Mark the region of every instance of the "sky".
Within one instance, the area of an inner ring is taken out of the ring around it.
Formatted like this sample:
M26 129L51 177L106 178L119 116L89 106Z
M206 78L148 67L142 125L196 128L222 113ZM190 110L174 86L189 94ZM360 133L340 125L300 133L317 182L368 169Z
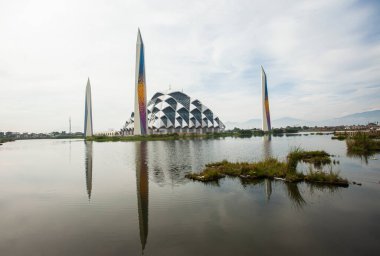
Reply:
M18 0L12 1L0 0L0 131L39 132L68 131L71 116L73 131L83 131L85 90L88 76L92 87L93 116L94 132L121 128L130 115L134 108L135 67L137 30L140 28L145 47L146 78L148 99L157 91L180 90L192 97L197 98L223 120L240 122L261 117L261 88L260 65L267 72L269 99L272 119L287 117L309 120L322 120L380 108L380 1L328 0L309 1L289 0L174 0L111 0Z

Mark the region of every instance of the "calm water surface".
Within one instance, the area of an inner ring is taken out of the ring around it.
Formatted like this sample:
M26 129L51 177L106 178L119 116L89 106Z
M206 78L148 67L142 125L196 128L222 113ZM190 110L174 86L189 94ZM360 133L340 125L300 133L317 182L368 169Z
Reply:
M0 147L0 255L216 255L377 255L380 251L380 160L376 160L347 157L345 142L331 140L331 136L311 136L274 137L270 140L259 137L246 139L232 138L213 140L91 143L78 140L36 140L7 143ZM297 185L280 182L261 181L255 184L241 184L239 179L226 178L215 184L205 184L187 180L183 176L190 171L200 171L206 163L226 159L232 161L253 161L272 156L283 159L292 147L298 146L307 149L323 149L334 155L334 159L341 163L332 166L333 170L339 170L343 177L362 183L362 187L352 185L348 188L327 188L315 187L302 183Z

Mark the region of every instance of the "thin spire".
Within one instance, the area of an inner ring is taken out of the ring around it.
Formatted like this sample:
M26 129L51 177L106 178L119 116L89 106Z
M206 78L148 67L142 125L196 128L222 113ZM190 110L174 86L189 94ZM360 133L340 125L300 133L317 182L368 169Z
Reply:
M92 116L92 108L91 91L91 87L90 82L88 77L87 86L86 84L85 103L85 114L84 133L85 137L88 136L93 136Z
M138 44L143 44L142 36L141 35L140 29L138 28L137 45Z
M90 81L88 76L87 86L86 84L86 91L87 89L90 85Z

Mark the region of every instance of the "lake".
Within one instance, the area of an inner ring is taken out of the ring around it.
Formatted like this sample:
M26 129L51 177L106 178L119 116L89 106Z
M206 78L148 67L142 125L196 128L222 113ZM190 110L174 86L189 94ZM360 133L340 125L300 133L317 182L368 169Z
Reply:
M135 142L85 142L81 140L28 140L5 143L0 149L0 255L225 255L377 255L380 251L380 160L347 156L345 142L332 140L330 135L303 135L266 138L262 137ZM313 186L303 183L295 184L265 180L243 185L239 179L225 178L218 183L206 184L189 180L183 176L190 171L200 171L207 163L226 159L230 161L255 161L271 156L283 159L293 147L301 147L308 150L324 150L333 155L336 163L330 167L348 180L362 183L344 188ZM374 159L380 159L380 154L375 154Z

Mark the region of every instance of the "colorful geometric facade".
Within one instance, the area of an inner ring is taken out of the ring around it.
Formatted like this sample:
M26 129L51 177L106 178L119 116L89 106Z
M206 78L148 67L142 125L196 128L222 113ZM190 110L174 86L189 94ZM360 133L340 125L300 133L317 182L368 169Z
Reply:
M201 133L222 131L225 129L225 125L221 121L213 112L213 111L204 105L197 99L192 98L180 91L172 91L174 92L163 93L157 92L148 103L147 111L148 115L148 134L175 133ZM130 119L126 122L121 132L125 135L132 135L136 118L133 112Z
M146 91L145 68L144 49L144 45L141 36L140 30L138 30L138 33L136 47L136 62L135 85L135 106L134 110L136 123L134 121L134 135L147 135L147 122Z
M84 130L84 137L93 136L93 132L92 113L92 105L91 92L91 88L89 79L88 77L87 87L86 85L85 104L85 111Z
M269 102L267 84L267 79L266 74L262 66L261 68L262 88L262 103L263 117L262 122L263 120L262 129L265 132L270 132L271 130L271 122L270 117Z

